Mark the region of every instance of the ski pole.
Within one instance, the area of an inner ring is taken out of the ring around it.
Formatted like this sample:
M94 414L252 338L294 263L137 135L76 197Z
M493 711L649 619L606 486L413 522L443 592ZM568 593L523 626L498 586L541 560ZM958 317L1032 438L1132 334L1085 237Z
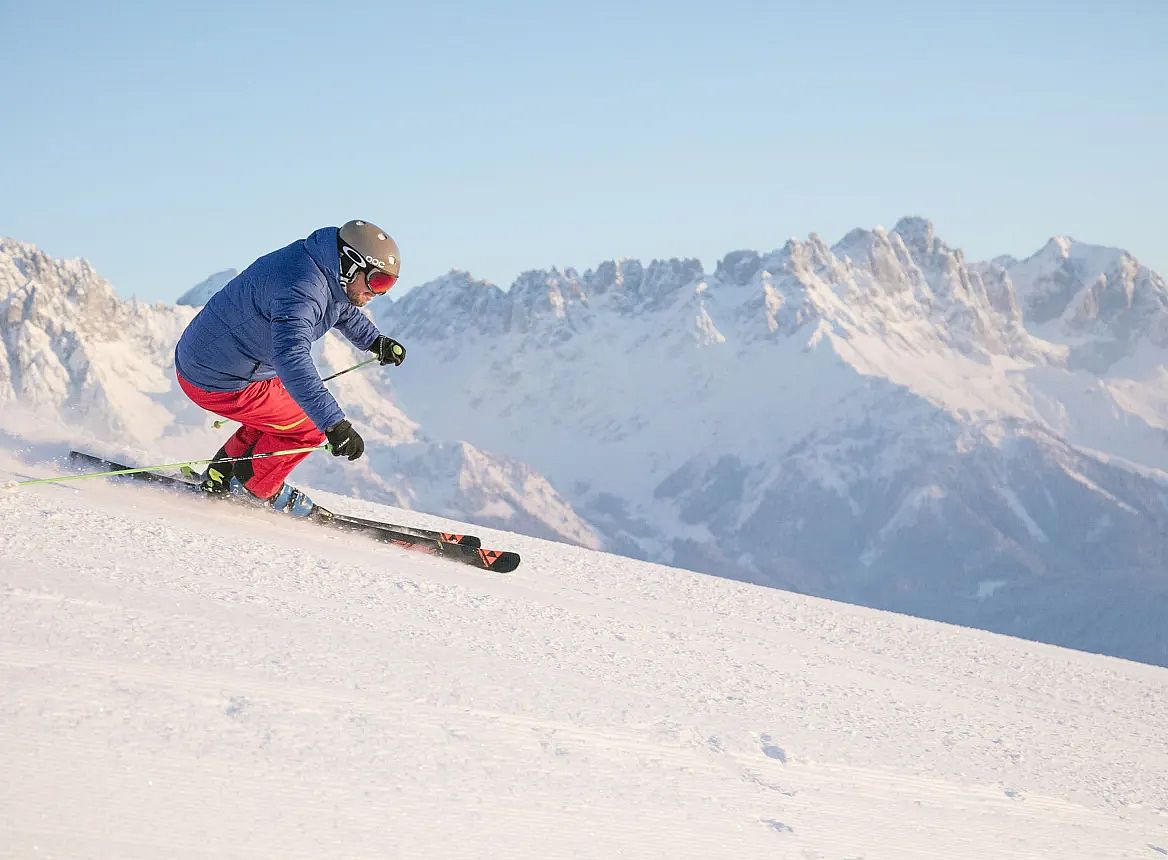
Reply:
M358 364L323 378L321 381L326 382L331 380L344 374L368 365L379 360L376 356Z
M336 378L344 374L368 365L379 360L377 356L326 377L322 378L321 382L326 382ZM229 419L217 419L212 424L213 429L219 429L231 422Z
M236 462L305 453L321 450L330 450L331 446L327 442L319 446L298 448L247 456L211 459L182 461L182 462L75 475L22 481L11 481L3 485L3 489L14 490L21 486L79 480L123 475L205 465L215 462Z

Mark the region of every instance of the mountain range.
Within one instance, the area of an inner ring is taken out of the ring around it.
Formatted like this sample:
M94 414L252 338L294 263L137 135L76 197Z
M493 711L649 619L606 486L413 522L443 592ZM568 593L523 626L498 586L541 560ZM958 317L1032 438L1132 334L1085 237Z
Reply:
M969 262L921 218L904 218L891 229L857 229L831 246L814 234L770 252L730 252L708 273L697 260L610 261L582 273L572 269L524 272L507 291L458 271L371 306L380 328L408 345L409 360L391 373L353 372L329 385L372 443L368 459L340 468L322 456L306 463L303 478L314 486L777 587L1162 664L1168 657L1168 285L1126 252L1056 237L1029 258ZM209 456L219 438L173 385L171 349L192 308L123 301L85 262L52 260L27 244L5 239L0 244L0 400L57 420L64 438L77 427L134 457ZM317 348L322 374L358 361L350 346L330 335Z

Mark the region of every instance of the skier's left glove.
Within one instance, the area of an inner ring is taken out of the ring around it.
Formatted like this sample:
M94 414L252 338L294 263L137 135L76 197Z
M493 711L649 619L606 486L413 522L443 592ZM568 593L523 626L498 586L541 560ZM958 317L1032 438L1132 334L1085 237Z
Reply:
M364 452L364 441L348 420L342 420L324 432L331 447L331 453L335 456L347 456L350 461L360 458Z
M380 365L384 366L391 363L396 366L400 366L405 359L406 349L397 341L384 335L380 335L367 350L376 355L379 361Z

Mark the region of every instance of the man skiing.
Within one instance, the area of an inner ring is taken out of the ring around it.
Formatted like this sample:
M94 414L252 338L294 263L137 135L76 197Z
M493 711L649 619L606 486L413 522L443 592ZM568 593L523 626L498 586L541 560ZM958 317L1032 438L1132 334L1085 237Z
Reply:
M309 353L311 344L335 327L357 347L375 354L381 365L401 365L406 351L398 342L381 334L372 321L358 310L375 296L387 293L397 280L401 266L398 246L388 234L369 222L354 220L341 226L320 228L305 238L257 259L212 297L184 330L175 350L176 375L181 389L196 405L243 425L224 443L202 476L202 489L214 493L234 493L294 516L306 517L316 509L309 497L284 480L307 453L233 462L229 459L319 445L327 439L334 455L356 460L364 453L364 442L322 382Z

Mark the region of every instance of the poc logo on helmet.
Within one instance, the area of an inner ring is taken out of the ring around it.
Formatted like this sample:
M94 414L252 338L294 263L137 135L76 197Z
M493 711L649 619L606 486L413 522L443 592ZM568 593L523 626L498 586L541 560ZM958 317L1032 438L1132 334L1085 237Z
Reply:
M364 260L381 269L385 269L393 265L395 261L394 257L390 256L387 263L371 255L366 255Z

